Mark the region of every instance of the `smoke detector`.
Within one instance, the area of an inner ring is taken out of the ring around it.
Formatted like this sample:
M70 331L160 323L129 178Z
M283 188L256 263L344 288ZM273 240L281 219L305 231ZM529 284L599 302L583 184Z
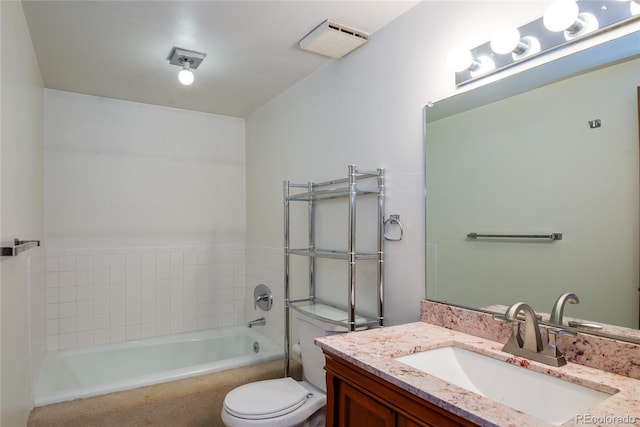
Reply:
M369 35L363 32L343 25L330 20L326 20L318 26L301 40L299 43L301 49L332 58L337 59L342 57L363 44L368 40Z

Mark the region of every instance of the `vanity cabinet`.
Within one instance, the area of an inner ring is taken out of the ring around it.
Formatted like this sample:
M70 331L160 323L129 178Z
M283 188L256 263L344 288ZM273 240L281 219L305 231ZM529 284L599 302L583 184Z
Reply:
M432 426L436 427L455 426L472 426L476 425L431 403L426 401L387 381L370 373L355 365L331 354L325 352L326 366L325 364L327 390L326 427L356 427L360 426L375 427L415 427Z

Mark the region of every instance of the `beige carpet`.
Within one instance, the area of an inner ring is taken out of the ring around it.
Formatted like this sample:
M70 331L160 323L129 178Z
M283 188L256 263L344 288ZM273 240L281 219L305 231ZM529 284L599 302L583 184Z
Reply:
M60 403L36 408L31 412L27 427L129 427L150 426L185 427L198 426L223 427L220 415L225 395L237 386L254 381L282 377L284 370L284 360L277 360L252 366L239 368L197 377L89 398ZM301 364L292 362L290 370L294 378L301 379Z

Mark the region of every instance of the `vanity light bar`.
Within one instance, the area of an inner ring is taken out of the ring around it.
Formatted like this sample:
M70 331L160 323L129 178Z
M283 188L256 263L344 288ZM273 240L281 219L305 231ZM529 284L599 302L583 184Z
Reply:
M519 27L520 40L513 51L499 54L492 49L491 42L487 42L470 50L470 65L461 71L456 69L455 82L458 87L530 59L593 36L640 19L640 14L634 14L633 7L639 0L622 1L618 0L578 0L579 15L574 24L563 31L550 31L545 26L543 17ZM536 47L528 52L523 52L524 47L522 42L533 41ZM582 17L589 17L590 27ZM568 0L559 0L568 3L573 3Z

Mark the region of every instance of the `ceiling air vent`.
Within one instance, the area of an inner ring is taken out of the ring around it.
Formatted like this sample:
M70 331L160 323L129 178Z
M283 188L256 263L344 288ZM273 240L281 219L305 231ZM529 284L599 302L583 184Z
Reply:
M326 20L307 35L299 42L300 48L308 51L333 58L338 59L365 43L368 39L369 35L361 31L342 25L330 20Z

